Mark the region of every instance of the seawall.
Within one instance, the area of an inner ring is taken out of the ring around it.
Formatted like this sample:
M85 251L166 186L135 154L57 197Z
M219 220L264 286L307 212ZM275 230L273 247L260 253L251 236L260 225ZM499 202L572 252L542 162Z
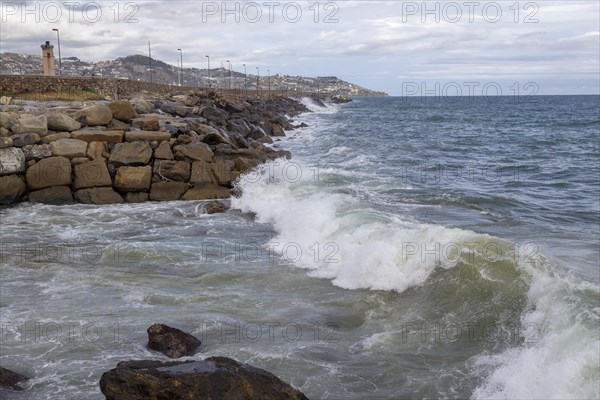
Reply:
M262 163L278 158L291 156L289 152L272 145L276 137L285 135L285 130L296 128L285 115L293 116L308 111L302 104L287 98L261 98L225 99L214 93L187 92L188 94L108 102L103 101L85 105L77 103L35 102L20 106L3 106L0 116L0 204L7 205L25 201L58 205L71 203L104 204L131 202L216 199L229 197L235 180L242 174Z

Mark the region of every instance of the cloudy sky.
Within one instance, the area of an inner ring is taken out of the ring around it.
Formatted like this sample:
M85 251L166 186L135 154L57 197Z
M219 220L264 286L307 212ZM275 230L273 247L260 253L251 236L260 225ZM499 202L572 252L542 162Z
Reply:
M147 54L149 39L152 44L152 57L177 66L178 48L183 48L184 66L206 68L206 54L211 56L211 68L229 59L236 70L243 71L243 62L253 74L258 66L263 73L314 76L336 76L372 89L385 91L393 95L435 93L473 95L501 93L507 95L536 93L541 94L598 94L600 90L600 6L598 1L427 1L237 1L66 1L1 1L0 52L39 54L40 44L47 40L55 41L54 28L60 28L62 55L97 61L135 54Z

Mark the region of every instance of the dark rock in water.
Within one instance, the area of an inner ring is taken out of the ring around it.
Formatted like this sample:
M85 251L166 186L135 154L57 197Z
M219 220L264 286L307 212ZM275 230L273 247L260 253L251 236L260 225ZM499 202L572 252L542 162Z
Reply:
M267 371L223 357L211 357L203 361L165 362L149 360L139 360L120 362L116 368L104 373L100 381L100 388L107 400L212 399L217 400L308 400L306 396Z
M28 379L28 378L12 371L4 368L0 366L0 386L5 387L11 388L15 390L23 390L23 388L19 386L19 382L21 382Z
M227 211L227 206L223 203L219 201L213 201L209 202L203 206L202 211L206 214L222 213Z
M331 100L332 103L340 104L343 103L348 103L353 101L349 98L343 95L334 95L336 96L332 96L330 100Z
M319 97L315 96L313 96L312 99L313 102L317 105L321 107L326 107L326 106Z
M201 341L189 334L178 329L162 324L154 324L147 329L148 337L148 349L155 350L161 352L171 358L177 358L185 356L190 356L196 353L197 348L201 345Z

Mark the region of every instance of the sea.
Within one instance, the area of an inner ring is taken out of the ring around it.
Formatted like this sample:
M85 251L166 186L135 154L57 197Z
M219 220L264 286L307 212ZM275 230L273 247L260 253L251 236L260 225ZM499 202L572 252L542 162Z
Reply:
M22 204L1 209L0 320L0 365L31 377L22 392L0 390L2 399L103 399L98 382L103 373L125 359L170 359L146 348L148 326L159 322L190 332L203 341L199 353L185 360L221 355L270 371L313 399L600 399L600 96L534 96L530 97L408 98L397 97L355 98L352 103L321 106L307 98L300 100L313 111L296 117L295 123L305 122L309 127L292 131L273 145L290 150L294 158L275 160L241 177L226 214L203 214L204 201L91 206L87 205L58 206Z

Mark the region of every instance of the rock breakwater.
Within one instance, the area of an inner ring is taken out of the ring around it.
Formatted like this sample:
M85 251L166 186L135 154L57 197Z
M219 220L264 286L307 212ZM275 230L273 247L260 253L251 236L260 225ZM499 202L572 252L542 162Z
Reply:
M241 174L264 162L282 157L290 158L291 154L275 145L273 141L295 127L289 118L309 110L299 102L288 98L223 98L214 93L206 95L190 92L186 94L152 99L137 98L112 102L79 103L31 102L16 106L2 106L0 113L0 204L7 205L24 201L59 205L77 202L97 205L130 202L219 199L230 196L233 183Z

